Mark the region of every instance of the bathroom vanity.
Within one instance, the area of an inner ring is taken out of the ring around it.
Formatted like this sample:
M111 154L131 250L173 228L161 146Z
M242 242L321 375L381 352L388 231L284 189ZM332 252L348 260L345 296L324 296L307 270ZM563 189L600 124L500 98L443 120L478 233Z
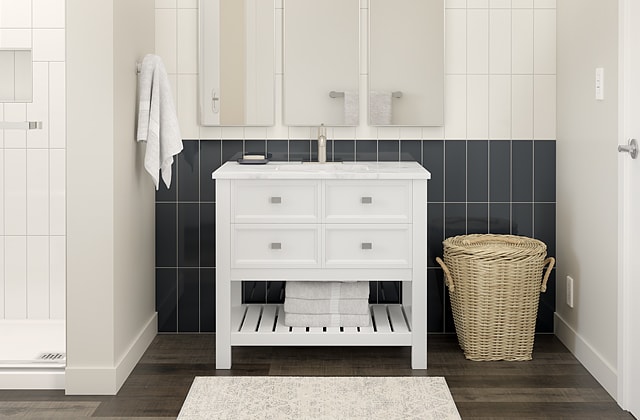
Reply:
M427 181L431 174L416 162L376 162L314 163L286 162L261 165L242 165L229 161L212 174L216 182L216 369L231 368L231 349L235 346L411 346L412 369L426 369L426 236ZM371 321L369 327L285 327L282 304L242 304L241 282L245 281L402 281L402 304L370 304Z

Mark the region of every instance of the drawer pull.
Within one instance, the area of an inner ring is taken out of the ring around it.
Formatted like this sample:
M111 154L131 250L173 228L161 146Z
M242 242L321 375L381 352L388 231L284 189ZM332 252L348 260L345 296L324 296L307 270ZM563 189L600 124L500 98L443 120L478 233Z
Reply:
M365 242L361 243L361 249L364 250L371 250L372 248L372 243L370 242Z
M364 204L372 204L372 197L361 197L361 203Z
M274 197L270 197L270 203L275 204L281 204L282 202L282 198L278 196L272 196Z
M270 249L274 250L278 250L282 249L282 244L278 242L276 243L271 243L270 245Z

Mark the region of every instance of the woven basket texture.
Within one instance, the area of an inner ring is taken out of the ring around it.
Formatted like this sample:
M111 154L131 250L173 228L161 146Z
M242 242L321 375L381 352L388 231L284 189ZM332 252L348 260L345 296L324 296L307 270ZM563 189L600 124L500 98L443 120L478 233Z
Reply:
M482 361L504 360L513 361L531 360L540 291L546 287L542 280L546 254L546 245L541 241L526 237L510 235L476 234L447 238L444 242L444 263L448 269L450 277L446 280L449 287L454 320L459 343L467 359Z

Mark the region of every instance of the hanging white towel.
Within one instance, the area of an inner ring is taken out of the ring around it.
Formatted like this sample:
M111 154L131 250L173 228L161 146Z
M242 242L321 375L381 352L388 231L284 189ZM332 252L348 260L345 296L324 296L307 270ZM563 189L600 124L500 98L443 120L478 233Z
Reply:
M143 60L139 76L139 100L137 141L146 141L146 147L144 163L146 169L152 178L157 191L159 187L159 171L165 184L169 189L171 182L171 166L173 162L173 156L179 154L183 147L180 131L167 73L160 57L148 53Z
M357 91L344 91L344 124L348 126L357 126L359 123L359 95Z
M369 96L369 119L371 125L390 125L392 120L392 92L388 91L370 91Z

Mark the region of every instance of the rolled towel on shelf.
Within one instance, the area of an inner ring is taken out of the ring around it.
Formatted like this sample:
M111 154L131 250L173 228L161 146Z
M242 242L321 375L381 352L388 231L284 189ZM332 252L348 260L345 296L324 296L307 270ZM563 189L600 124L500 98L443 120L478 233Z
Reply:
M370 315L336 314L307 314L289 313L285 312L285 317L284 324L293 327L365 327L370 325Z
M284 309L285 313L311 314L344 314L365 315L369 313L369 308L368 299L305 299L286 297L284 301Z
M363 298L368 299L370 291L368 281L340 282L308 281L287 281L285 287L285 298L318 299L356 299Z

